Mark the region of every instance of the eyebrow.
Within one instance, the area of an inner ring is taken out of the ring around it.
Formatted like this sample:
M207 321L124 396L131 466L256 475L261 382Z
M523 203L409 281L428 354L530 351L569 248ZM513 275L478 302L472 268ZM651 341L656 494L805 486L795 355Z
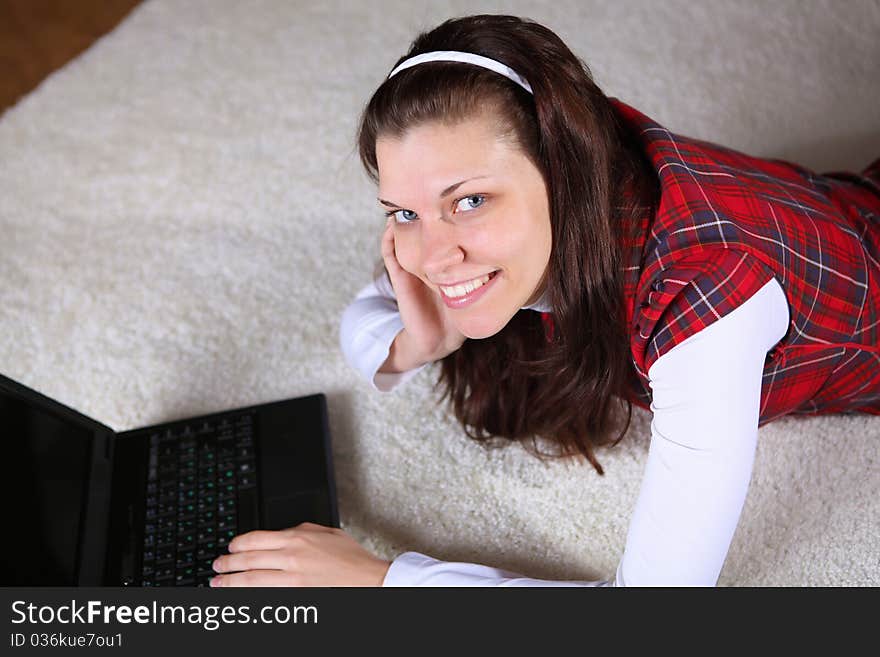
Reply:
M451 194L463 184L472 180L487 178L491 177L487 175L482 175L460 181L451 185L442 191L440 195L441 200ZM399 205L382 199L377 197L377 200L382 204L391 207L402 207Z

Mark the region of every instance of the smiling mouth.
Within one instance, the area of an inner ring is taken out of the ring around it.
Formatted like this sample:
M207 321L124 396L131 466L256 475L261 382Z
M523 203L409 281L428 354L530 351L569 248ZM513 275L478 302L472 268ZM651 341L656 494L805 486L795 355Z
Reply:
M481 287L494 277L499 272L496 270L491 273L464 283L453 286L437 286L442 291L444 295L452 299L459 298L467 295Z

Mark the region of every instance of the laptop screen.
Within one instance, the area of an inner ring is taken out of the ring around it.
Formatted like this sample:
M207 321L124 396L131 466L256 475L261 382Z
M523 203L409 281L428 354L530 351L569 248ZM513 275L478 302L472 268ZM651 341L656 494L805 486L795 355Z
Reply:
M2 504L5 527L14 528L6 537L15 536L16 541L4 540L0 546L0 586L76 585L79 540L90 465L93 433L4 390L0 390L0 421L2 425L4 456L4 479L9 491Z

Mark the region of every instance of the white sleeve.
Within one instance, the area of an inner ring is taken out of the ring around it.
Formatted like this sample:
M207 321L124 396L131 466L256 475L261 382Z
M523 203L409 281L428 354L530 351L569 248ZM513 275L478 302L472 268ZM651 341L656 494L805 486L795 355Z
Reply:
M479 564L441 561L417 552L405 552L394 559L384 579L383 586L388 587L413 586L444 586L467 587L491 586L534 587L612 586L610 581L564 581L531 579L515 573Z
M346 361L364 376L375 389L386 392L407 381L422 369L425 365L400 373L386 373L377 371L388 357L392 343L403 327L393 289L388 283L384 275L358 291L355 298L343 313L340 328L340 344Z
M652 436L645 473L630 525L625 550L617 572L617 584L634 586L714 586L722 568L743 507L749 485L757 440L763 370L766 354L788 331L788 304L779 282L772 278L745 303L668 351L654 363L648 373L652 392Z
M589 581L537 580L481 565L439 561L413 551L402 554L392 562L383 586L594 586L715 586L735 530L750 481L757 436L762 375L766 353L786 334L789 320L787 301L779 283L774 278L742 305L661 356L649 370L653 399L652 436L645 473L629 528L625 549L613 580Z

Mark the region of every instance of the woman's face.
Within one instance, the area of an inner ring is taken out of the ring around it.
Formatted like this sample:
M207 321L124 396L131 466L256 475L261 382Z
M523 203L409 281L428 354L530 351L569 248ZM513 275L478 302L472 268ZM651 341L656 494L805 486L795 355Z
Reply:
M401 139L379 137L376 148L379 177L379 201L392 216L396 256L402 268L421 279L441 300L451 320L464 336L476 339L488 337L500 331L521 307L535 302L542 293L551 250L551 231L547 190L542 175L524 153L496 135L490 122L478 117L451 126L433 122L409 130ZM484 285L471 290L481 280Z

